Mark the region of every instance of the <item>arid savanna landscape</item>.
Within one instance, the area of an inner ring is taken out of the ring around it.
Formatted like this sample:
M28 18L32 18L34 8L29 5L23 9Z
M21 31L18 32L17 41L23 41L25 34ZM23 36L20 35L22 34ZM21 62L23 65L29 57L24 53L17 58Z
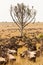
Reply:
M6 44L9 44L9 43L14 44L14 40L13 40L13 37L15 39L16 36L20 36L20 31L18 30L18 28L14 22L0 22L0 45L3 45L3 44L6 45ZM26 51L29 48L25 46L25 45L19 48L18 48L17 56L15 54L14 57L16 58L16 61L13 61L13 62L9 62L6 65L36 65L37 64L37 65L43 65L43 55L40 55L39 57L36 57L36 62L34 62L29 60L28 56L26 55L26 57L23 58L22 57L20 57L20 54L23 53L23 51ZM39 34L43 34L43 23L40 23L38 22L33 24L33 23L31 23L24 29L24 32L26 34L26 36L31 38L33 36L33 33L34 35L38 36ZM18 45L20 43L20 45L23 45L22 42L20 40L18 40L18 38L16 39L16 43L17 41L20 41L20 42L18 42ZM41 43L36 41L36 44L38 48L41 45ZM25 43L24 41L23 43ZM9 45L8 47L10 47ZM22 39L24 39L22 38ZM12 39L10 40L10 39ZM10 40L10 42L9 41ZM12 41L11 40L12 40Z
M0 0L0 65L43 65L43 0Z
M0 22L0 36L1 38L7 38L7 37L9 38L13 36L19 36L20 34L19 30L18 30L19 29L18 26L14 22ZM38 33L39 34L39 33L42 33L43 34L43 23L41 23L39 22L39 23L38 22L33 24L33 23L28 24L28 26L26 26L26 28L24 29L24 32L26 32L27 34ZM27 32L26 31L27 31Z

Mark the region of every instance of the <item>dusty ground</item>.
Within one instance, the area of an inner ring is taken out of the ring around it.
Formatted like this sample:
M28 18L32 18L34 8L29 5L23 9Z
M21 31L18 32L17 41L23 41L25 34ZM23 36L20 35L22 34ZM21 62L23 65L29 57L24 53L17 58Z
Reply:
M2 23L4 22L0 22L0 37L3 38L9 38L13 36L17 36L21 34L20 33L17 26L16 27L15 23L9 22L10 23L6 22ZM43 33L43 23L35 23L33 24L31 23L27 26L26 27L24 31L25 32L28 34L37 33L38 34L39 33Z
M34 63L33 61L29 61L28 57L22 58L19 56L19 53L23 52L23 51L27 49L24 47L22 49L21 47L18 51L18 56L16 57L16 61L12 64L11 62L7 65L37 65L35 64L39 65L43 65L43 57L42 56L37 58L36 57L36 62Z
M13 23L8 22L10 23L5 22L7 23L3 22L5 23L0 23L0 38L11 38L9 37L20 35L20 32L17 30L15 29L19 28ZM43 65L43 57L41 57L37 58L35 63L31 61L32 62L29 61L27 57L23 59L21 57L20 59L19 53L20 53L25 50L27 49L23 47L24 48L20 48L18 51L18 56L15 58L17 59L15 63L14 61L14 64L9 63L8 65L37 65L35 64L39 65ZM43 23L37 23L33 24L29 24L26 28L27 30L28 28L27 33L39 32L43 33ZM26 30L25 29L25 31L26 31Z

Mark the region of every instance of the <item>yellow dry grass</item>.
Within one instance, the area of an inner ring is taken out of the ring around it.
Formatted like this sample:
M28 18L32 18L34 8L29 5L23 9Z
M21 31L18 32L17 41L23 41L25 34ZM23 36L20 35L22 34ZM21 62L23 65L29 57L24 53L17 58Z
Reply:
M21 34L20 33L19 30L15 30L18 29L17 25L15 23L11 22L7 23L9 22L3 22L5 23L1 22L0 23L0 37L3 38L9 38L13 36L17 36ZM35 24L30 23L28 26L27 25L25 29L29 29L28 30L23 31L27 33L27 34L35 32L39 32L43 33L43 23L33 23Z
M6 22L2 23L4 22L0 23L0 38L11 38L9 37L20 35L20 32L17 30L13 30L15 29L19 28L15 25L15 23L10 22L12 23L8 22L10 23L4 23ZM18 56L16 56L16 60L13 64L9 63L8 65L43 65L43 57L42 56L37 58L35 63L31 61L29 61L29 59L27 57L22 59L23 58L20 58L19 54L23 52L25 50L26 50L28 49L24 47L19 49L18 50ZM42 30L43 26L43 23L37 23L33 24L30 24L26 27L27 29L30 28L35 28L37 30L33 30L33 29L32 30L28 30L27 33L31 32L35 32L38 31L43 33L43 28ZM42 29L39 29L40 28ZM38 46L38 45L37 44L37 46Z
M43 57L41 56L37 58L36 57L36 62L31 61L27 58L29 57L21 58L19 55L19 54L23 52L23 51L27 49L24 47L22 48L21 48L18 50L18 56L16 56L16 61L12 64L10 63L9 65L43 65Z

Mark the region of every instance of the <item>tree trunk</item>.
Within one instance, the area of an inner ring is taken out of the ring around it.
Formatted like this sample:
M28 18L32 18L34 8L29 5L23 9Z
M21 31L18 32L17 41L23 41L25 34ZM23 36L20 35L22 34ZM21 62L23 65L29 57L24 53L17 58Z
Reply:
M23 28L22 26L21 33L21 37L23 37Z

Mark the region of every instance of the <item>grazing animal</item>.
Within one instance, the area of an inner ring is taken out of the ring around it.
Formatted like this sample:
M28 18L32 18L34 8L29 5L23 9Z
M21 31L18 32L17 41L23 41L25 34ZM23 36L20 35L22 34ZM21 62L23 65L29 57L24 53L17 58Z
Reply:
M1 57L0 58L0 65L4 65L2 64L6 65L7 62L5 58Z
M12 61L16 61L16 58L11 54L7 53L8 60L12 62Z
M10 54L14 54L12 55L16 54L17 56L17 51L15 50L8 49L8 53Z
M30 55L28 55L31 61L32 59L35 63L36 59L36 51L28 51L28 54Z

